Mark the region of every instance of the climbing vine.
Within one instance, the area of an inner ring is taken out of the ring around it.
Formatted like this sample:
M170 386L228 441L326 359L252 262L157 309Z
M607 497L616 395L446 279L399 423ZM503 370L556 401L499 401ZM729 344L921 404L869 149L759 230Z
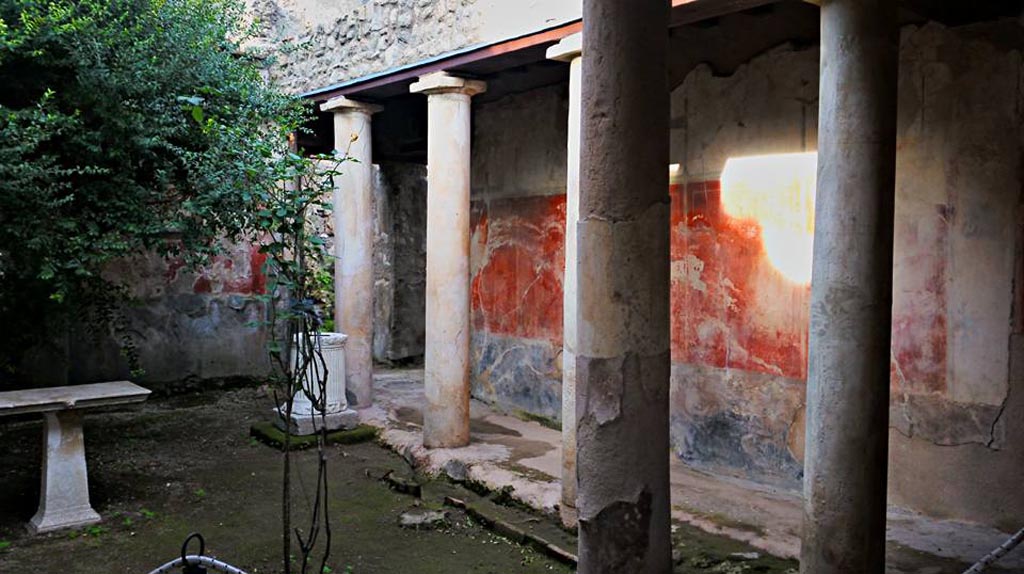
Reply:
M286 424L283 448L282 527L282 550L285 574L290 574L293 543L297 544L300 573L325 571L331 548L331 530L328 499L326 444L327 435L326 406L328 369L323 357L319 335L326 322L324 310L332 294L324 291L322 273L332 259L326 248L326 239L310 222L313 215L321 219L328 217L333 206L327 200L334 187L334 177L347 156L306 157L291 150L281 152L275 165L275 184L254 190L257 237L253 240L267 257L264 271L269 276L266 293L255 296L266 304L269 314L264 326L270 335L269 353L275 368L271 380L275 405ZM316 486L309 504L308 522L305 529L293 526L293 502L291 444L291 425L295 396L300 393L304 395L318 413Z

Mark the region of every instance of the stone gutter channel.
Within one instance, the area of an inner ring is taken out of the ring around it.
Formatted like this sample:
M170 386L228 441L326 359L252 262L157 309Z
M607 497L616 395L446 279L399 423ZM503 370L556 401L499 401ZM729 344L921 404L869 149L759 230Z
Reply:
M375 405L360 411L361 423L378 429L380 442L404 457L417 472L443 477L476 489L499 493L503 498L549 516L557 522L560 496L561 432L535 422L496 412L492 407L475 400L471 404L471 445L456 449L427 449L422 442L422 409L425 401L422 370L394 370L375 373ZM739 541L779 558L795 559L799 554L802 512L799 494L735 478L713 475L689 468L673 457L671 465L672 517L676 523ZM937 520L891 506L887 526L890 563L894 562L893 553L932 555L942 562L971 564L1005 541L1007 534L991 528L964 522ZM1024 571L1024 552L1014 552L1000 561L999 566L1010 571ZM890 572L903 572L902 568L889 568Z
M393 371L375 375L377 386L374 406L360 411L361 423L377 428L381 442L402 456L419 472L431 475L444 476L456 482L477 484L493 492L505 491L517 502L546 514L557 516L560 493L560 482L552 476L557 476L560 466L560 454L556 446L550 443L551 436L561 434L534 423L495 413L482 403L474 400L471 406L471 423L472 445L456 449L427 449L422 442L422 409L423 402L422 371Z

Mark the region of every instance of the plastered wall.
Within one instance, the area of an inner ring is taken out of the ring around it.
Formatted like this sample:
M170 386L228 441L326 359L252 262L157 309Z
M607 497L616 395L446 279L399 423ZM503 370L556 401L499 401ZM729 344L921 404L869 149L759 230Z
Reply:
M892 433L891 483L892 500L930 513L996 522L1024 513L1024 500L1009 487L1024 471L1013 420L1021 418L1008 390L1019 383L1010 374L1021 183L1020 52L1005 45L992 25L951 30L934 24L902 30L895 234L891 423ZM763 270L764 258L758 247L758 221L728 222L710 193L697 202L689 189L717 181L728 157L814 151L815 137L818 51L781 48L755 59L729 78L715 78L705 69L697 68L673 94L673 161L682 165L687 223L679 230L681 218L673 218L674 232L698 240L672 252L674 261L683 260L682 289L673 286L674 325L686 324L685 336L675 340L672 382L673 443L681 456L693 464L790 486L800 484L802 463L807 286L782 282ZM708 309L709 304L724 312L724 320ZM765 324L777 324L775 333L764 333ZM750 306L752 297L771 303ZM976 489L979 479L992 488Z
M474 107L471 236L472 383L474 395L511 411L525 411L557 422L561 417L562 286L564 261L566 154L568 86L564 83L510 96Z
M890 484L892 502L934 515L977 520L1009 529L1024 512L1024 497L1014 486L1024 474L1021 325L1019 316L1021 155L1021 55L995 24L953 29L931 24L902 30L895 231ZM809 284L785 277L766 257L763 220L723 209L720 180L728 158L814 151L817 137L818 50L782 46L756 58L729 77L715 77L703 66L691 72L672 94L672 162L679 165L672 188L672 443L677 455L694 466L796 489L802 480ZM564 96L547 87L477 107L474 119L473 290L474 395L502 406L557 418L560 372L560 273L564 203L555 189L564 173L564 136L551 126L564 125Z
M128 333L138 350L142 374L131 374L115 337L90 335L83 327L74 331L68 339L69 361L66 370L68 383L73 384L130 378L153 388L209 385L215 381L257 380L270 374L271 364L267 354L266 335L262 325L267 319L265 305L253 298L265 292L266 279L262 269L265 258L254 245L230 245L199 271L190 271L179 259L166 260L153 256L141 256L114 264L106 273L129 285L132 301L122 308Z

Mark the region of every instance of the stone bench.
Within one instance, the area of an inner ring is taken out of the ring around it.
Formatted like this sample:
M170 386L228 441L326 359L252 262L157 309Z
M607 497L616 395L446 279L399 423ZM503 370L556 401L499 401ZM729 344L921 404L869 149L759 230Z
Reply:
M29 523L29 531L40 533L99 522L101 518L90 505L81 415L84 409L142 402L150 395L149 390L126 381L0 392L0 416L41 412L45 418L43 464L39 510Z

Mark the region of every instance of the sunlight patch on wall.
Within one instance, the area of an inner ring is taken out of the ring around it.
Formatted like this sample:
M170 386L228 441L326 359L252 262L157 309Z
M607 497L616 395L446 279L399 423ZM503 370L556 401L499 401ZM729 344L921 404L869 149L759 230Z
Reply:
M810 284L813 245L815 193L816 189L817 153L812 152L731 158L727 160L721 179L721 196L722 208L727 215L739 219L753 219L760 225L767 258L774 268L789 280L799 284Z

